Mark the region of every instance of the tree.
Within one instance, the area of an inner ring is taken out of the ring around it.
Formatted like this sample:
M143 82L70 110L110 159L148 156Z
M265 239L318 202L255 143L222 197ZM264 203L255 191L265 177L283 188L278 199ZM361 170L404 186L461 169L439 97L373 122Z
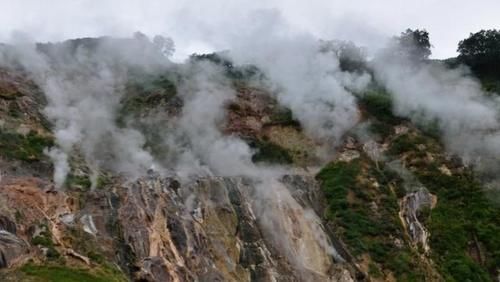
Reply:
M361 72L366 70L366 54L365 50L361 47L356 46L353 42L349 41L333 40L326 41L320 40L320 52L326 53L331 51L338 58L339 62L340 69L343 71L353 72L357 71Z
M469 66L476 75L483 78L500 78L500 30L482 30L475 33L471 33L469 37L459 42L457 51L459 52L458 60L462 63L464 63Z
M153 39L153 43L158 50L165 56L168 57L172 56L175 51L175 46L174 41L170 38L165 37L160 35L156 35Z
M403 32L398 36L394 38L396 45L401 53L406 56L412 59L420 61L428 59L431 54L431 50L430 50L432 46L429 39L429 33L424 29L420 30L418 29L414 30L408 29L404 32Z

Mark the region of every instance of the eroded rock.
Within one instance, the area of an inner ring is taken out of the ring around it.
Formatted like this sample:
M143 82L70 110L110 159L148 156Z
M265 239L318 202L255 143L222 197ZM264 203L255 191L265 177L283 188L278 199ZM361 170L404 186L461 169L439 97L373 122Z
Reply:
M400 200L400 210L399 215L405 228L409 235L412 242L415 247L421 246L424 252L427 253L430 249L428 242L429 234L424 225L419 220L418 215L426 209L430 210L434 207L437 200L435 196L428 192L425 188L421 187L416 191L409 193Z

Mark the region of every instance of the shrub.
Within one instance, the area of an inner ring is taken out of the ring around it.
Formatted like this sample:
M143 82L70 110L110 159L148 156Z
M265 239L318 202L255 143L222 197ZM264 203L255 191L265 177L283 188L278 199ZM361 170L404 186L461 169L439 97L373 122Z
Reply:
M287 108L278 107L273 113L270 118L270 120L269 124L279 125L286 126L300 127L300 123L295 119L294 118L291 110Z
M252 147L257 149L257 151L252 157L252 161L256 163L261 162L268 163L285 164L289 164L293 162L293 160L289 152L285 149L275 144L269 142L263 141L258 141L250 143Z
M412 140L408 134L398 136L396 139L394 139L388 152L393 155L398 155L409 151L413 151L417 150L415 140Z
M1 155L9 159L16 159L28 162L38 161L43 158L43 150L54 145L53 139L39 135L33 132L29 132L26 136L16 133L0 130L0 155Z
M65 186L69 188L77 188L83 190L88 190L91 186L92 184L90 180L87 176L78 176L73 174L69 174L66 179L66 183Z
M166 73L161 75L151 75L147 76L136 75L127 83L123 100L121 102L121 108L119 111L118 123L123 123L124 117L130 114L137 114L149 108L153 108L162 103L165 103L177 95L177 90L176 86L172 80Z
M402 119L395 116L392 111L393 107L392 99L389 93L384 90L378 89L372 89L363 94L359 99L359 102L364 109L370 114L383 123L394 125L400 123Z

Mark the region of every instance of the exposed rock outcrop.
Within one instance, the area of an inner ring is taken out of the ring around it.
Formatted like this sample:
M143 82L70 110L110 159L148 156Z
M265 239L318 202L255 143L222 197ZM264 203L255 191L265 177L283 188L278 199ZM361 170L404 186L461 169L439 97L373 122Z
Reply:
M423 186L416 191L409 193L400 200L400 210L399 215L404 226L411 240L415 247L422 247L424 253L429 252L430 248L428 242L429 234L423 223L419 221L418 215L426 209L430 210L436 205L437 197L428 192Z
M25 257L28 251L28 246L23 240L16 236L16 224L4 216L0 216L0 268L10 267L24 257Z
M130 186L119 211L120 222L125 223L122 227L124 241L134 255L134 265L140 269L135 276L151 281L186 280L196 279L211 281L215 280L234 281L292 281L303 279L320 281L333 280L334 255L340 260L340 256L332 251L333 247L320 245L329 244L328 237L316 238L324 233L314 228L321 228L321 223L317 222L311 223L312 213L308 214L290 195L287 190L280 196L289 198L277 203L258 198L257 187L251 181L240 178L203 178L180 186L177 191L171 188L179 185L175 179L151 175L138 181ZM305 205L306 201L298 201Z

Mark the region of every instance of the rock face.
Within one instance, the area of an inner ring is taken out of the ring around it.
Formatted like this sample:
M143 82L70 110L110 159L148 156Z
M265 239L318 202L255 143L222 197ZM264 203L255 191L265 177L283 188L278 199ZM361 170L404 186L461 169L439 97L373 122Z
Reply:
M430 248L428 244L428 240L429 234L423 224L419 221L418 214L425 209L433 209L437 200L435 196L429 193L425 188L421 187L417 191L409 193L400 200L400 210L399 215L406 230L414 246L422 246L424 253L429 252Z
M12 180L3 192L3 198L9 196L12 207L24 204L24 221L12 222L6 217L0 217L0 260L2 268L10 266L23 257L38 257L48 247L39 245L29 246L27 242L38 236L49 236L53 247L62 255L92 266L92 250L97 251L116 264L134 280L141 281L352 281L352 268L336 250L314 210L322 211L317 204L321 195L320 190L313 177L302 175L285 176L282 180L259 181L236 177L205 177L181 183L175 177L164 177L151 172L146 176L132 182L117 180L105 189L87 192L80 196L79 205L73 203L75 195L72 191L50 191L35 179L23 180ZM16 225L22 230L21 237L16 235Z
M132 259L127 262L135 279L150 281L288 281L306 280L323 281L335 280L332 274L341 272L335 271L335 254L339 258L332 247L327 248L329 243L327 237L315 238L324 234L320 222L310 223L314 212L307 213L292 197L281 183L274 183L283 187L282 197L291 197L279 203L259 199L258 185L241 178L202 178L182 185L174 178L162 178L153 174L139 180L123 192L117 214L121 227L124 245Z
M16 236L16 227L15 223L4 216L0 216L0 268L10 267L27 254L28 245L21 239Z

